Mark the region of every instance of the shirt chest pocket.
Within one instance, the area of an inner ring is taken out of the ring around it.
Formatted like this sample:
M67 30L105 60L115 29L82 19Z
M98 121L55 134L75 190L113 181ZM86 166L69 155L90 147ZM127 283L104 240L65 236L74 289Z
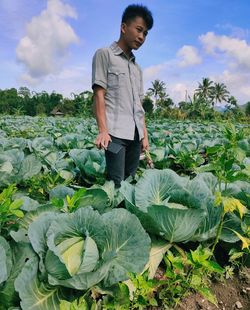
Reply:
M124 71L112 69L109 69L108 72L108 88L111 89L116 89L120 88L125 85L124 84L126 80L126 75Z

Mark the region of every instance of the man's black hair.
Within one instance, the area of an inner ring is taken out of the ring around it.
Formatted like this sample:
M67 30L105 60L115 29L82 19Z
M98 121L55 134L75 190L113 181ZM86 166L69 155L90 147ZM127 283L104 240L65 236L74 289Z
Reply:
M124 11L122 17L122 23L125 23L134 19L137 17L142 17L145 22L147 26L148 30L150 30L153 26L153 19L151 11L149 11L147 7L142 5L136 4L131 4L133 5L129 5Z

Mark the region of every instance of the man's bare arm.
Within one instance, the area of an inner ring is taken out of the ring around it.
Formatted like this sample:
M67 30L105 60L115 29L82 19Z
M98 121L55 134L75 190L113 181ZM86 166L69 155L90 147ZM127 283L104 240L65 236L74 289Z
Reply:
M144 120L144 129L143 127L144 133L144 137L141 142L142 144L142 151L149 150L149 146L148 135L145 121L145 117Z
M94 107L95 115L97 122L99 133L96 139L95 143L98 148L102 148L106 149L111 139L110 135L109 135L106 121L105 104L105 94L106 90L100 86L96 85L95 85L93 89L94 91Z

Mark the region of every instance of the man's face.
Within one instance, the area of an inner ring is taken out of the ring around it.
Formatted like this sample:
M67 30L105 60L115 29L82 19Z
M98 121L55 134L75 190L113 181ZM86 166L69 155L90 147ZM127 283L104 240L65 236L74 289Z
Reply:
M121 29L123 35L123 39L128 48L138 50L144 42L148 33L148 30L145 22L143 18L139 17L136 17L136 18L132 20L122 24Z

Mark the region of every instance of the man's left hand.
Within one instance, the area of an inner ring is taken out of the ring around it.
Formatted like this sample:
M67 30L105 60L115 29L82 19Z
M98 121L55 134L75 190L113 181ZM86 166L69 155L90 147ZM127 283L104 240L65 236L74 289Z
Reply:
M149 142L147 137L144 137L141 141L142 152L147 151L145 150L149 151Z

